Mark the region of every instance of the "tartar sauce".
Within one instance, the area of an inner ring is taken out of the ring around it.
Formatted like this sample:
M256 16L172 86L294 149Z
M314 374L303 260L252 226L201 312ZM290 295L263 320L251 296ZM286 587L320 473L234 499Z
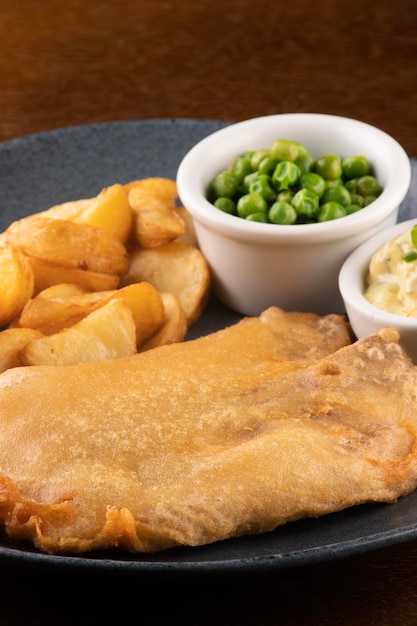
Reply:
M409 317L417 317L417 251L411 236L410 230L383 245L372 257L369 267L364 295L370 303L381 309L394 314Z

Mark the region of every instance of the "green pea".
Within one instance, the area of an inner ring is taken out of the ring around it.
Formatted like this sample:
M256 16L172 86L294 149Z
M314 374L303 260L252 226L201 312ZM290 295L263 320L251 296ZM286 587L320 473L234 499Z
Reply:
M269 221L268 214L263 212L259 212L257 213L252 213L248 215L245 219L251 221L259 222L264 223L269 223Z
M342 166L343 178L346 180L357 178L370 174L371 170L371 166L367 158L361 155L357 156L352 156L344 158L342 162Z
M351 204L344 208L346 209L346 214L349 215L358 211L363 207L358 204L353 204L355 203Z
M364 207L368 206L376 200L376 196L370 195L364 197Z
M257 170L259 174L263 174L270 175L274 170L277 164L277 160L273 158L270 156L266 156L259 162Z
M292 200L292 205L295 209L298 215L302 215L309 218L316 217L318 213L319 207L319 196L311 190L307 189L301 189L297 192L296 192Z
M338 177L333 180L326 180L325 183L326 189L337 186L341 185L344 186L344 184L342 178Z
M344 182L346 183L344 183L345 186L351 194L353 194L357 193L357 183L358 179L357 178L353 178Z
M297 159L308 157L312 158L307 149L303 144L297 141L293 141L292 143L294 143L298 148L298 155Z
M318 214L317 220L320 222L330 221L336 219L346 216L347 213L345 207L336 202L331 201L326 203L322 205Z
M271 179L268 175L260 175L254 178L254 180L250 183L249 188L249 193L254 193L259 194L269 203L273 202L276 196L276 192L272 186Z
M263 197L260 194L250 193L240 197L237 203L237 212L239 217L245 218L249 215L253 213L267 213L268 207L267 203Z
M231 198L224 197L220 197L215 200L214 204L218 209L222 210L222 211L232 215L237 215L236 204Z
M322 176L326 180L333 180L342 177L342 162L340 157L336 155L332 154L328 154L316 159L314 167L314 171Z
M295 162L298 166L300 168L301 172L312 172L314 167L315 160L314 159L311 155L304 155L299 157L298 157Z
M286 189L284 190L279 192L277 196L277 201L283 201L288 203L291 204L292 198L293 198L295 194L294 190Z
M261 161L265 158L265 157L270 156L270 150L268 149L255 150L251 158L250 162L253 170L257 170Z
M227 197L231 198L236 195L239 187L239 180L232 172L228 171L222 171L215 177L211 184L211 188L214 193L216 197Z
M326 183L322 176L316 173L312 172L306 172L301 175L300 182L301 187L309 189L316 193L320 199L323 195L326 187Z
M248 150L244 152L239 156L246 158L250 161L255 151L253 150Z
M331 202L336 202L340 204L345 207L352 203L351 196L348 190L344 186L340 185L336 185L327 189L326 190L322 198L322 203Z
M365 201L364 197L359 194L355 193L351 193L351 200L352 204L358 205L362 208L365 204Z
M272 182L274 186L278 191L289 188L295 185L300 178L301 172L299 168L296 164L289 161L280 161L274 171L272 177Z
M296 142L284 139L278 139L274 141L271 147L271 154L274 159L281 161L285 161L294 162L298 158L300 151L299 146Z
M376 177L371 175L367 175L362 177L358 179L357 184L357 188L358 192L365 197L371 195L376 197L379 196L382 191L382 187Z
M244 192L244 193L248 193L251 184L259 175L258 171L255 171L245 176L242 182L242 188Z
M269 210L269 219L272 223L286 225L291 225L295 223L297 218L297 214L293 206L287 202L283 201L278 201L273 204Z
M239 181L243 181L244 177L253 172L253 169L249 158L241 156L236 159L232 166L231 172L237 177Z

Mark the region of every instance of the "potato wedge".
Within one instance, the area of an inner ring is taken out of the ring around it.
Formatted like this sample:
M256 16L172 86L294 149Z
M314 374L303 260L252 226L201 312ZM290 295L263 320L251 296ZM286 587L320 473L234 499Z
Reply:
M17 367L22 365L18 355L21 349L33 340L42 337L42 333L34 329L22 328L11 328L0 331L0 373L5 371L13 367Z
M127 242L131 232L133 221L133 212L128 200L127 192L121 184L115 184L108 187L104 188L80 214L74 217L74 221L91 225L100 228L124 244Z
M128 183L125 187L128 196L128 200L133 212L132 240L144 247L154 247L174 240L185 233L185 225L176 208L177 188L175 181L163 178L148 178Z
M136 328L136 336L137 346L141 345L159 330L164 323L166 315L163 301L161 296L154 286L144 281L132 284L119 289L114 292L114 297L122 298L129 306L132 312Z
M81 289L79 293L74 293L69 290L67 294L58 292L56 296L53 287L41 292L29 301L23 309L16 326L21 327L37 329L44 335L51 335L71 326L83 319L90 313L110 300L111 296L116 291L87 292Z
M120 278L115 274L102 273L62 266L48 261L27 255L33 271L35 285L33 290L37 293L55 285L66 283L71 283L79 286L91 291L100 291L116 289L119 284Z
M63 366L86 362L114 359L134 354L136 350L136 331L132 313L130 307L120 298L116 298L94 311L75 325L56 334L31 341L19 351L19 358L23 365L58 365Z
M79 199L55 205L43 211L36 213L36 215L51 218L72 221L78 217L93 203L95 198Z
M174 294L167 292L161 292L161 296L165 312L165 321L159 330L139 347L138 352L142 352L156 347L179 342L183 340L186 334L188 327L186 318L179 299Z
M12 223L6 231L6 240L9 244L19 248L25 254L38 259L61 266L81 270L109 274L121 275L127 271L129 266L129 261L126 249L122 243L101 229L87 224L81 224L66 220L55 219L42 216L33 215Z
M0 306L0 326L4 326L10 323L21 311L32 296L34 288L34 274L30 263L24 254L18 249L6 244L0 247L0 283L1 287Z
M89 290L79 285L72 283L59 283L50 286L39 293L37 297L52 300L56 300L60 301L65 300L71 297L76 297L83 294L89 293Z
M111 290L95 292L90 292L80 289L78 293L71 290L72 285L57 285L41 292L27 303L22 312L16 326L38 329L44 335L50 335L72 326L88 315L114 298L122 298L128 305L132 312L136 328L136 337L138 346L157 331L163 323L165 318L165 312L161 297L156 289L147 282L136 283L117 290Z
M175 206L175 204L178 194L177 186L175 180L161 177L150 177L142 179L134 180L123 186L129 197L131 191L134 190L138 195L151 196L159 198L168 206Z
M189 326L198 319L207 300L210 286L210 275L208 265L202 253L197 249L184 243L175 241L155 248L144 248L136 247L130 251L130 270L121 278L120 286L143 281L149 282L160 292L171 292L179 298Z

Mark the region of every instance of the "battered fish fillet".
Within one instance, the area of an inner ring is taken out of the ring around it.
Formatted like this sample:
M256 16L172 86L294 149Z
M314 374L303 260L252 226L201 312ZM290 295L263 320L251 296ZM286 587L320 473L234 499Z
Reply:
M156 551L177 545L200 545L244 534L265 532L302 517L320 515L366 501L392 502L416 488L417 468L417 370L399 347L397 331L389 329L349 346L349 332L341 317L288 314L271 308L259 318L246 319L232 327L198 340L158 348L143 354L119 360L65 367L29 367L13 369L0 375L0 516L6 532L11 538L31 540L40 549L49 553L80 552L116 546L134 552Z

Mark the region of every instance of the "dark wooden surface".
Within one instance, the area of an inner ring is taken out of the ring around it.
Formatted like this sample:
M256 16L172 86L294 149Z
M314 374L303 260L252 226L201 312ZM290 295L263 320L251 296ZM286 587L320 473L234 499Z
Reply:
M351 116L378 126L395 136L410 154L417 156L416 109L417 20L414 0L380 0L376 2L357 0L326 0L289 2L268 0L209 0L200 3L189 0L64 0L0 0L0 115L0 140L57 127L99 121L156 117L184 117L234 120L280 112L321 112Z
M0 0L0 141L64 126L111 120L179 117L184 118L238 120L260 115L284 112L322 112L358 118L380 127L395 137L411 156L417 156L417 14L414 0L368 2L353 0L282 1L254 0L103 0ZM135 623L154 624L235 625L284 625L408 626L417 625L417 541L358 557L260 576L155 580L123 576L53 572L0 563L0 622L1 626L114 623L121 624L132 615Z

